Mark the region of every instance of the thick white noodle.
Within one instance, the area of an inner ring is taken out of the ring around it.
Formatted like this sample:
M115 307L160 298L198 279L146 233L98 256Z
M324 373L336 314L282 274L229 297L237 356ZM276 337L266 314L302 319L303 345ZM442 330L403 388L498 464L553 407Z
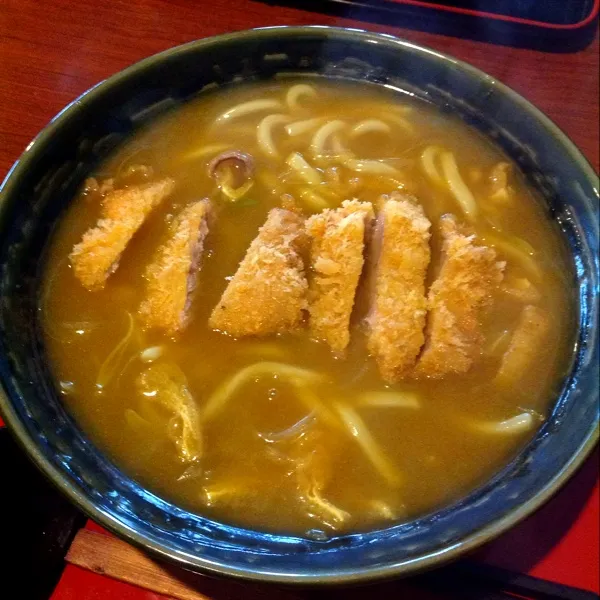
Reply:
M441 186L445 186L445 180L437 168L436 161L442 149L439 146L431 145L425 148L420 157L422 169L432 183Z
M315 414L317 418L321 418L325 423L334 428L339 429L341 424L336 414L332 412L330 408L326 405L316 393L305 385L295 385L296 397L305 405L307 409Z
M292 122L285 127L287 134L291 137L298 136L309 132L319 126L323 121L322 116L313 118L297 121Z
M392 115L388 113L381 117L390 123L394 124L400 128L403 132L411 136L414 136L416 132L414 126L407 120L400 116Z
M344 166L357 172L374 174L389 175L397 175L400 173L394 167L384 162L377 160L367 160L350 158L343 161Z
M412 409L419 409L421 405L418 395L410 392L400 392L384 391L378 392L374 391L372 392L364 392L358 396L358 403L360 406L373 407L407 408Z
M321 380L324 376L316 372L279 362L264 361L252 364L239 370L219 386L208 399L204 407L202 417L205 421L215 416L226 405L228 401L243 385L260 377L267 376L285 379L293 383L302 382L313 382Z
M298 173L303 180L312 185L317 185L322 183L322 178L318 171L308 163L300 153L294 151L286 160L286 164L298 172Z
M524 433L532 429L534 422L533 416L530 413L526 412L521 414L500 422L478 422L472 423L472 428L483 433L508 435Z
M124 336L118 343L103 362L97 375L96 386L97 392L101 392L118 374L123 372L125 368L131 361L131 357L126 361L126 352L132 340L135 327L135 321L131 313L127 311L127 330Z
M212 155L216 155L228 149L230 146L226 144L210 144L191 151L183 155L182 160L187 161L195 160L206 157Z
M330 136L346 128L347 126L345 122L341 120L334 120L328 122L320 127L314 135L311 144L311 153L315 156L320 156L326 154L326 144Z
M370 461L379 473L390 485L395 486L399 485L401 479L400 475L395 467L390 461L373 437L362 419L354 409L347 405L342 403L334 403L334 407L351 435L364 452Z
M511 281L504 280L503 284L500 286L500 290L505 294L513 298L518 301L528 304L536 304L540 302L542 296L537 287L526 277L518 277L520 278L515 278Z
M272 99L257 99L236 105L222 114L215 120L215 124L222 124L237 118L260 112L281 110L282 105L279 101Z
M300 100L302 97L315 98L317 97L317 92L313 87L307 84L297 84L290 87L286 95L286 102L290 110L295 112L301 110Z
M442 171L451 192L459 204L466 217L470 220L474 220L478 212L477 204L471 191L464 181L461 176L454 156L452 152L443 152L440 157Z
M391 128L384 121L377 119L368 119L360 122L351 128L350 137L355 138L368 133L378 133L391 134Z
M512 237L507 239L491 235L485 235L485 241L496 249L500 254L504 254L507 259L516 263L533 279L538 282L543 278L543 273L541 268L537 261L533 258L535 251L533 247L524 240L517 237Z
M257 142L262 151L267 155L275 158L279 156L278 152L273 139L273 131L274 127L285 124L290 121L290 117L282 114L275 114L264 117L257 127Z
M354 157L354 155L347 147L343 145L338 134L334 134L331 139L331 149L334 155L343 159L350 159Z

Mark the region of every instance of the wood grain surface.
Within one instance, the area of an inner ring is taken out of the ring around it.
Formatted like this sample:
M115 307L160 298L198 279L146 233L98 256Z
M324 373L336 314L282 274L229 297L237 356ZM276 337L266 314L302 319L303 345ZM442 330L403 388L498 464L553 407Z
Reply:
M242 598L246 600L263 600L267 598L274 600L301 600L302 596L287 590L268 588L262 585L242 584L230 581L212 579L186 572L155 561L136 548L114 537L83 529L76 535L66 557L67 562L99 574L130 583L177 600L212 600L215 596L214 587L218 588L219 600Z

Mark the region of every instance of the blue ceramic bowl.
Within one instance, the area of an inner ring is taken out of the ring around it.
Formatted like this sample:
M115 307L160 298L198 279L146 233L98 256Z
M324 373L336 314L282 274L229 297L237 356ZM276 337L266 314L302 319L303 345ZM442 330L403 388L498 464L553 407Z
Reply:
M5 420L30 457L54 484L95 520L122 537L158 555L190 569L244 578L292 583L345 583L406 574L449 560L493 538L535 510L569 478L591 450L598 437L598 181L595 173L567 137L531 104L491 77L450 57L389 36L324 27L262 29L197 41L146 59L93 88L64 109L28 147L2 185L0 204L0 374L2 385L0 407ZM493 479L461 501L415 521L380 530L319 541L268 534L236 528L191 514L161 499L134 482L89 441L65 409L54 388L45 363L36 314L41 258L56 219L73 198L80 183L108 153L140 125L199 93L206 85L241 79L269 78L282 71L322 75L397 87L455 113L493 139L518 163L563 231L572 253L574 289L578 290L578 329L571 370L558 393L552 416L522 453Z

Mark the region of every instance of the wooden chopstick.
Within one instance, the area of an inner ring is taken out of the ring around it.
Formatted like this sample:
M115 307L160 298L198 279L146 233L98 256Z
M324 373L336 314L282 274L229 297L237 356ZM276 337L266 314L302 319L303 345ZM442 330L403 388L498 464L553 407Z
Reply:
M116 537L81 529L76 535L66 556L66 561L99 574L130 583L151 591L179 600L223 600L235 599L255 600L268 598L270 600L299 600L301 597L286 590L254 584L240 583L198 575L176 567L157 562L141 551Z

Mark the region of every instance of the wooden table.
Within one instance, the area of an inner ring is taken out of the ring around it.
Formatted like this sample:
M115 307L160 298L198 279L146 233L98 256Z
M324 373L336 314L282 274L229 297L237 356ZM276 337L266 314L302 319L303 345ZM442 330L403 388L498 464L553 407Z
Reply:
M583 51L572 53L548 53L489 44L289 8L271 6L261 2L213 0L209 4L196 0L76 0L2 0L0 7L0 176L4 175L37 132L67 103L96 83L140 59L170 47L202 37L259 26L321 24L356 27L394 34L448 53L469 62L505 82L546 112L578 145L595 169L599 170L599 49L598 38ZM561 494L532 518L478 554L480 559L598 591L598 457L597 452ZM155 599L159 596L69 567L56 591L54 600L103 598ZM212 598L230 597L233 593L225 585L221 588L212 582L205 593Z

